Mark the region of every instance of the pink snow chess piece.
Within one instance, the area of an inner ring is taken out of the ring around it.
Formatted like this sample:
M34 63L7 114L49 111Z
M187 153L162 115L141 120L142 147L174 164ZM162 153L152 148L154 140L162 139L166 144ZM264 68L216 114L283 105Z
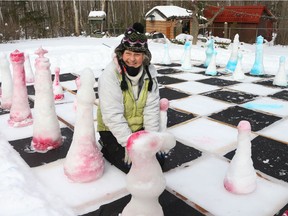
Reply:
M31 65L30 61L30 57L29 54L26 53L25 56L24 68L25 68L26 83L34 83L34 75Z
M1 103L1 108L3 109L10 110L11 106L12 106L13 88L13 82L11 72L9 66L9 62L6 56L7 55L1 54L0 59L0 71L2 79L1 82L1 89L0 93Z
M35 91L34 116L33 133L33 138L31 144L31 148L37 152L44 153L52 149L58 148L62 143L62 139L60 127L58 119L56 114L52 86L51 74L50 67L50 63L48 58L44 57L44 54L48 52L40 47L36 52L39 56L35 61L35 69L36 67L35 76L35 81L34 85Z
M166 186L166 182L162 171L158 161L157 160L155 154L160 151L166 151L174 147L176 143L175 137L171 134L164 132L160 133L156 132L139 131L139 132L134 133L129 137L126 148L127 148L128 154L132 161L132 165L126 179L128 192L129 191L132 196L130 201L123 210L121 216L164 216L161 205L159 203L158 198L164 190Z
M57 67L55 69L55 74L53 84L53 88L54 100L56 100L56 101L64 99L64 96L63 89L60 83L60 69L61 68Z
M16 50L10 54L10 59L12 64L13 70L13 92L12 105L10 111L10 117L8 121L9 125L13 127L22 127L27 126L32 124L33 122L32 116L28 100L28 96L27 92L25 75L24 64L24 53L19 51L20 50Z
M64 172L67 177L74 182L80 183L93 181L99 178L103 175L104 169L104 160L102 154L96 144L95 130L94 126L93 113L93 109L95 98L95 94L93 88L95 81L94 73L89 69L84 70L80 77L81 81L81 85L77 93L77 108L76 119L72 143L66 157L64 164Z
M169 103L168 99L164 98L163 97L160 101L160 130L158 131L165 131L167 128L167 111L169 107Z
M224 180L224 186L226 190L232 193L239 194L247 194L253 192L256 188L256 174L251 156L251 140L250 142L251 126L248 121L241 120L238 125L238 144L237 149L233 158L231 161Z

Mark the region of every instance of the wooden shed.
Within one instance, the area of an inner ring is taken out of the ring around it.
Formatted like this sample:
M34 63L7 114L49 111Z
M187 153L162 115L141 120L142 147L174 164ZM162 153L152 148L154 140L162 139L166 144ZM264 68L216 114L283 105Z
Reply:
M273 27L273 23L277 21L275 17L264 5L252 5L250 6L226 6L224 9L215 19L212 26L209 27L209 31L211 31L214 36L231 38L229 39L233 40L235 34L239 34L240 41L248 43L255 43L257 36L262 35L266 40L270 41L272 39ZM204 16L209 19L213 17L216 12L219 11L220 7L212 6L207 6L204 11Z
M178 34L183 33L191 34L191 29L192 21L191 23L192 12L189 10L176 6L156 6L147 12L145 16L146 24L146 32L160 32L166 35L166 37L170 39L174 39Z

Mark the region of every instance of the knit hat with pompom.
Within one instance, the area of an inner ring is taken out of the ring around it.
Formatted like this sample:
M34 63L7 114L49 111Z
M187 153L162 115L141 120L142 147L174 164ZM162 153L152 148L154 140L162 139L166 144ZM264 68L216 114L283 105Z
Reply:
M122 39L120 44L116 47L115 52L118 58L122 60L122 55L125 50L129 50L135 52L142 52L146 55L143 64L145 65L149 65L152 57L150 52L148 48L147 39L147 38L144 32L144 27L141 23L135 22L132 27L130 27L125 31L123 39Z

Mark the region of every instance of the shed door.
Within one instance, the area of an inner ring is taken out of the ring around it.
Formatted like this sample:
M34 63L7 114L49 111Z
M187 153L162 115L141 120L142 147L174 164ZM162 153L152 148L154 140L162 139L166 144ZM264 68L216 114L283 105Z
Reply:
M166 33L165 34L167 38L171 39L171 27L166 27Z

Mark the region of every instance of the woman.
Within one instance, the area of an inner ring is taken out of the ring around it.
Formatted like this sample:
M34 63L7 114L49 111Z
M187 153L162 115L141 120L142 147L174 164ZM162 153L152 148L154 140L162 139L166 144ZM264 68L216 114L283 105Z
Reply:
M97 116L98 122L98 131L100 135L100 142L103 148L102 149L103 156L114 165L126 173L129 171L131 163L125 150L126 143L129 137L132 133L140 130L155 131L159 131L159 121L160 113L159 102L160 98L158 85L156 77L157 72L154 66L150 64L151 58L151 54L148 48L147 42L147 38L144 33L144 29L143 25L139 23L135 23L132 27L127 29L121 42L115 50L115 54L113 59L105 69L99 78L98 83L99 103ZM161 156L157 154L157 156L161 161Z

